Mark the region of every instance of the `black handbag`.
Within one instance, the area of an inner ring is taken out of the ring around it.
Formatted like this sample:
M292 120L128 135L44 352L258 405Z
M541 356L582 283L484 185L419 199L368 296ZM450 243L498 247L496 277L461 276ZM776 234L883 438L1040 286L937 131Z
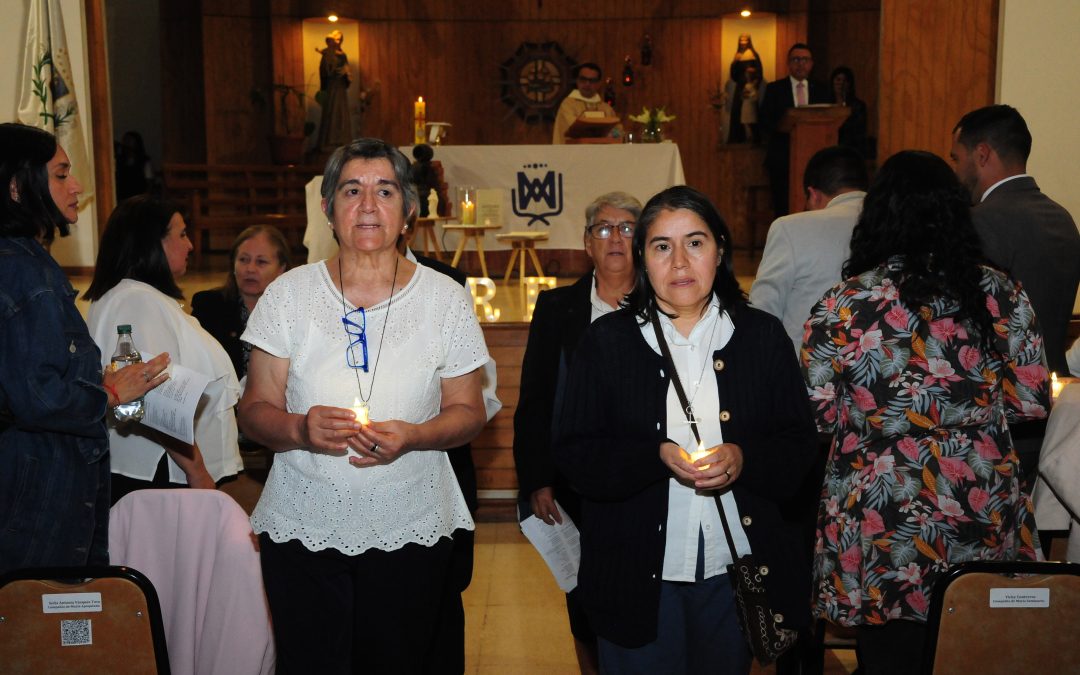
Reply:
M762 666L768 665L795 645L798 638L798 630L782 627L783 615L770 609L765 583L769 572L768 566L757 564L752 553L737 558L736 550L719 492L713 490L713 497L718 511L728 547L734 562L727 566L728 578L735 596L739 625L753 655ZM701 438L698 429L661 328L658 316L654 313L652 317L653 328L679 399L696 440L701 444Z

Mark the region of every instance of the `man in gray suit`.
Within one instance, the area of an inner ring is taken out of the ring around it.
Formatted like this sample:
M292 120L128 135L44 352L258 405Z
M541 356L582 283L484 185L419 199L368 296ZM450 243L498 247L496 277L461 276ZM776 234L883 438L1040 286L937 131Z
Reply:
M1033 177L1026 173L1026 164L1031 148L1032 138L1024 120L1016 109L1006 105L993 105L970 112L963 116L954 128L951 155L959 179L971 192L973 204L972 216L987 259L1013 276L1026 290L1044 334L1048 367L1060 375L1069 372L1065 356L1067 326L1071 316L1080 279L1080 237L1073 219L1066 210L1041 192ZM1033 479L1041 443L1043 424L1027 423L1013 429L1024 479Z
M774 221L769 230L761 262L750 292L750 300L753 305L780 318L797 352L802 345L803 328L813 306L826 291L841 280L841 268L848 255L852 231L860 212L868 181L865 161L856 150L834 145L819 151L807 163L803 178L807 211L785 216Z
M817 151L804 168L803 184L806 200L806 211L780 217L772 223L750 295L750 304L780 318L797 354L801 349L804 325L814 304L833 286L841 281L841 268L848 256L852 231L860 214L868 183L865 161L857 151L846 147L834 146ZM808 553L812 553L817 512L829 443L822 443L814 467L786 508L787 517L803 524ZM777 661L778 675L822 672L824 655L823 626L819 625L815 635L802 634L796 647Z

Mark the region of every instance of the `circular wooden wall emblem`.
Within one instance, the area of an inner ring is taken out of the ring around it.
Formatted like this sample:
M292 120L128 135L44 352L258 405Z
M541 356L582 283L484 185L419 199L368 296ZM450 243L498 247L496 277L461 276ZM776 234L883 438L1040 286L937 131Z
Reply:
M565 54L557 42L539 43L522 43L513 56L501 64L501 99L527 122L534 123L554 120L560 102L575 88L571 73L576 62Z

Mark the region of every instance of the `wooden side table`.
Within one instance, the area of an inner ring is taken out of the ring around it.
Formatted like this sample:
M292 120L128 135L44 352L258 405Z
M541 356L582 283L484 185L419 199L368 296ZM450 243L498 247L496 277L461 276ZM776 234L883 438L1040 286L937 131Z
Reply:
M504 284L508 283L514 267L515 260L519 261L519 284L524 282L526 267L526 256L530 257L538 276L545 276L535 250L535 244L539 241L546 241L550 238L548 232L517 231L508 233L496 234L495 237L498 241L511 244L512 250L504 276Z
M458 231L462 235L450 265L456 268L464 251L467 241L472 240L479 257L483 276L488 277L486 262L483 246L483 239L486 231L501 229L502 225L468 225L455 223L443 225L444 231Z

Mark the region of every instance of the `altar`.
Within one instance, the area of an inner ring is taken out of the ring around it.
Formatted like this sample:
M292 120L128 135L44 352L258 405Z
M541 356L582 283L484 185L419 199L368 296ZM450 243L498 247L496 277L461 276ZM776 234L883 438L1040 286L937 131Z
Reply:
M451 202L459 186L502 190L504 223L489 223L503 227L486 234L483 246L487 250L503 250L511 247L494 236L498 232L547 232L549 239L537 243L537 248L581 250L585 207L601 194L618 190L634 195L644 204L651 196L670 186L685 184L682 160L676 143L654 144L576 145L436 146L434 159L442 162ZM322 176L317 176L306 185L307 228L304 241L309 250L309 260L319 260L330 256L337 249L320 207ZM436 238L443 240L443 222L433 224ZM411 147L402 147L402 151L411 159ZM449 223L459 222L456 208Z

